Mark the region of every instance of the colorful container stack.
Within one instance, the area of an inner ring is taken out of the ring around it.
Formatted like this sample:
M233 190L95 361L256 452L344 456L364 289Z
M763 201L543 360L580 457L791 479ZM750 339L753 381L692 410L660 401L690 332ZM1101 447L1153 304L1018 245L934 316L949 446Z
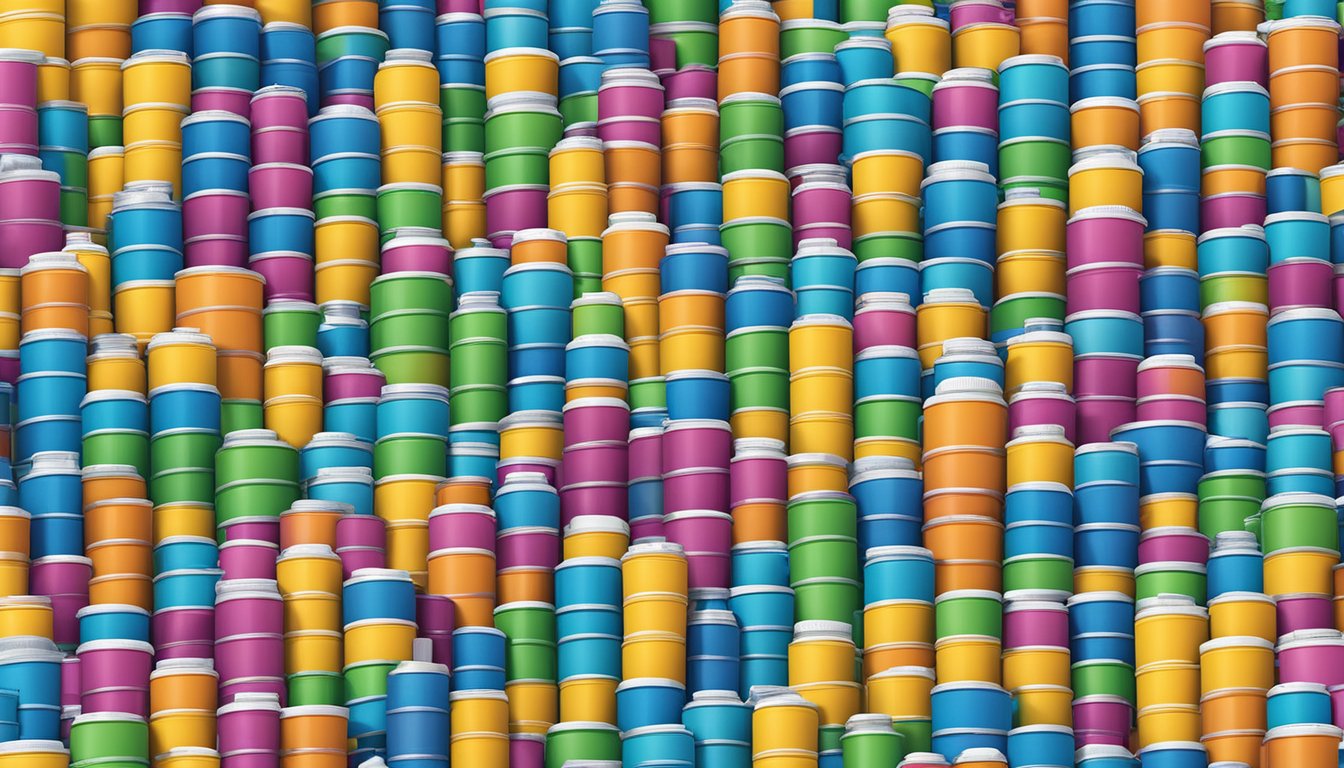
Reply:
M426 768L436 766L707 768L1335 766L1344 732L1344 589L1338 495L1344 473L1344 163L1339 162L1339 10L1328 0L1161 2L1122 0L722 0L263 0L41 1L0 5L0 768Z

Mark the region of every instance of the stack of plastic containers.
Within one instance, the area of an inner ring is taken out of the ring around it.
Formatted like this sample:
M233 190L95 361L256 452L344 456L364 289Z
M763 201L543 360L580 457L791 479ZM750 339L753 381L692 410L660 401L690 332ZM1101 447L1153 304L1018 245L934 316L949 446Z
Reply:
M182 121L184 165L183 192L184 264L192 267L208 265L244 267L248 260L248 169L250 165L250 132L247 118L222 110L210 110L189 116Z
M261 17L256 9L242 5L212 4L194 12L192 20L192 112L213 109L227 110L246 117L251 95L261 84Z
M326 107L308 123L313 181L314 244L316 300L323 304L334 300L351 301L367 307L369 303L369 284L379 271L377 243L378 229L375 196L381 181L378 151L380 134L377 118L367 109L358 105L339 104Z
M682 728L668 728L680 723L682 707L686 699L688 584L687 558L679 545L667 541L632 545L622 559L623 633L621 656L622 683L616 689L616 723L621 732L623 755L643 754L647 760L654 754L681 754L686 746L693 747L691 735ZM653 745L642 746L654 733L662 733L652 741L669 740L675 747L664 745L665 753Z
M905 749L911 752L930 751L932 727L928 697L934 683L934 593L933 562L929 551L918 547L893 545L868 548L864 573L864 612L863 616L864 670L868 710L891 716L894 728L903 736Z
M252 243L249 265L266 279L266 300L312 300L314 296L313 263L317 248L316 235L306 231L313 223L314 172L306 166L309 157L305 94L289 86L270 86L259 91L251 102L253 162L248 178L253 214L248 218L252 238L265 237L265 244ZM363 294L346 289L333 291L335 299L359 298ZM270 223L293 228L293 235L278 236L268 227Z
M442 221L442 130L442 115L436 96L436 74L429 51L411 49L393 49L379 66L374 95L381 136L381 185L378 189L378 218L381 235L384 242L400 227L419 227L438 232Z
M1072 3L1069 10L1069 32L1070 102L1101 96L1137 99L1135 69L1137 64L1136 13L1133 2L1102 2Z
M656 214L660 211L658 188L662 184L661 131L661 116L664 104L663 88L657 76L649 70L628 66L607 68L602 74L597 101L598 119L596 133L602 143L608 194L608 213L639 211ZM602 25L621 24L620 17L635 17L647 12L641 6L623 2L603 4L604 13L594 18L605 20Z
M891 7L888 14L884 36L890 43L897 70L903 72L922 73L926 76L941 77L943 73L952 67L952 58L950 24L946 18L939 18L932 7L914 3L901 3Z
M316 58L321 107L337 104L356 104L371 109L375 76L378 66L389 47L389 39L386 33L378 29L378 4L364 0L325 3L313 13L313 30L316 35Z
M122 63L122 78L124 106L122 123L125 151L124 182L161 181L172 183L175 198L180 196L182 152L181 119L187 115L191 106L192 68L187 55L179 50L140 49Z
M498 247L507 246L516 230L544 227L547 221L546 198L549 179L547 155L561 137L562 121L557 105L559 67L558 56L547 48L549 24L544 10L521 4L512 5L502 2L487 9L485 35L486 42L485 93L487 100L484 149L487 174L485 183L486 235ZM457 116L451 109L444 114L451 120ZM450 152L460 148L448 145Z
M408 574L403 571L371 568L357 570L343 585L341 603L344 628L344 668L346 705L350 710L348 737L356 742L355 753L384 753L387 745L388 674L402 662L410 660L415 631L415 610L414 587Z
M87 165L88 143L88 107L81 103L69 101L48 101L38 107L39 154L44 168L54 171L61 177L61 222L68 227L85 227L88 222L88 169Z
M1198 4L1191 7L1144 7L1137 9L1135 30L1137 99L1141 110L1143 136L1167 128L1182 128L1198 132L1199 100L1205 83L1203 47L1211 32L1210 7Z
M1197 742L1201 734L1198 679L1201 675L1201 659L1208 634L1208 611L1186 595L1159 595L1138 600L1134 626L1135 641L1138 741L1141 750L1163 743L1178 742ZM1262 668L1257 675L1250 676L1251 669L1244 669L1249 677L1262 685L1269 677Z
M444 120L442 129L443 167L443 233L458 250L469 247L472 239L486 236L485 206L482 196L485 189L483 170L485 95L484 56L486 52L485 23L476 5L467 3L467 11L457 10L441 14L436 21L435 63L439 73L440 92L439 101Z
M1144 174L1144 210L1150 214L1144 239L1145 272L1140 285L1140 298L1145 327L1145 354L1189 354L1202 364L1204 357L1203 328L1199 321L1200 295L1196 240L1199 229L1199 144L1196 133L1180 129L1160 129L1145 136L1137 158Z
M1338 47L1339 25L1335 19L1308 15L1285 14L1285 18L1267 23L1265 29L1269 52L1269 84L1273 109L1271 128L1273 165L1315 172L1338 161L1338 144L1336 132L1332 126L1333 113L1322 105L1333 105L1338 100L1330 73L1337 73L1339 66Z
M926 295L941 289L969 289L980 304L987 308L993 305L993 267L995 259L995 226L997 218L997 186L988 166L978 160L956 159L930 165L922 186L924 202L924 259L920 265L921 290ZM933 394L926 385L925 395Z
M117 332L134 335L142 347L155 334L170 330L174 324L174 277L183 265L182 216L180 206L171 199L169 186L155 182L114 195L109 249L112 253L112 275L113 307Z
M1078 447L1074 464L1074 509L1075 595L1068 600L1075 737L1079 746L1097 745L1128 746L1135 705L1134 670L1134 569L1138 561L1133 552L1139 533L1139 461L1134 446L1126 443L1095 443Z
M998 292L992 316L991 339L1000 344L1014 334L1026 320L1054 307L1056 295L1063 294L1063 213L1066 179L1061 155L1069 143L1069 125L1063 113L1068 100L1066 71L1060 60L1031 54L1006 60L1000 69L999 92L1000 176L1005 198L999 209L997 278Z
M594 137L577 136L562 139L551 152L549 169L551 184L548 196L548 217L555 230L563 232L566 238L567 262L574 276L574 292L576 297L600 290L601 270L601 237L607 223L607 189L601 142Z

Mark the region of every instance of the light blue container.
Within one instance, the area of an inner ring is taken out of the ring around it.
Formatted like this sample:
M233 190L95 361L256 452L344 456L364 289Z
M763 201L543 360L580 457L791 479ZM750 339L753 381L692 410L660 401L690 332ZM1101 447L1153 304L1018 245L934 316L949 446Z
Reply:
M695 744L691 732L681 725L660 723L633 729L622 729L622 765L667 768L683 765L689 768L695 765Z
M1304 682L1280 683L1269 690L1266 705L1267 727L1272 728L1288 725L1332 722L1331 715L1330 696L1325 686L1317 683Z
M183 570L205 569L214 568L218 563L218 548L215 540L211 538L191 536L171 536L163 539L154 546L153 559L155 573Z
M1054 765L1066 766L1072 762L1074 754L1074 738L1072 729L1066 726L1052 725L1033 725L1013 729L1008 733L1007 752L1010 767Z
M834 52L842 73L843 83L847 85L867 80L891 77L893 73L893 61L890 43L884 37L853 36L835 46Z
M166 608L214 608L215 585L222 576L222 571L216 568L186 569L162 572L156 575L153 581L154 603L157 611Z
M183 429L204 430L218 433L221 428L219 409L221 402L219 391L213 386L205 384L183 383L161 386L150 393L149 426L150 434L158 434L172 430Z
M616 693L617 705L617 727L623 732L655 725L680 722L682 708L687 696L685 686L678 681L659 678L634 678L624 680L618 685Z
M1140 317L1128 312L1113 310L1095 310L1075 313L1066 317L1064 331L1073 338L1075 357L1090 354L1105 354L1143 357L1143 322Z
M1070 598L1068 602L1070 636L1075 637L1088 634L1101 633L1116 635L1132 635L1133 631L1135 609L1134 600L1120 593L1097 592L1077 595Z
M788 570L788 558L786 545L782 542L757 541L740 543L733 546L731 553L732 583L741 586L751 585L787 588L789 583Z
M869 604L889 600L919 600L932 602L934 596L933 579L933 562L931 553L922 547L904 546L883 546L867 549L864 570L864 603Z
M726 318L725 326L728 331L760 326L786 328L792 323L794 315L794 300L792 292L779 279L766 276L742 276L728 292L725 306Z
M415 621L414 586L406 572L386 569L365 569L343 583L342 596L342 620L345 625L372 619L390 619L408 621Z
M139 606L109 604L87 606L79 610L76 615L78 621L80 642L87 642L99 640L130 640L149 642L150 636L150 614Z
M1061 103L1069 103L1069 71L1056 57L1040 55L1022 55L1005 60L1000 68L998 83L1001 106L1025 99L1041 99ZM1013 138L1005 133L1004 138Z
M445 387L428 384L392 384L383 387L377 406L377 435L379 439L393 435L404 434L436 435L447 439L449 432L449 417L448 392Z
M846 86L842 117L846 121L855 118L877 115L904 116L926 124L931 122L932 103L929 96L920 91L900 83L888 77L855 81Z
M1072 524L1043 521L1023 521L1007 524L1004 542L1006 558L1029 555L1052 555L1064 557L1073 557L1073 548L1074 530Z
M621 606L621 578L619 562L613 559L598 557L568 558L555 568L557 612L576 605L600 605Z
M191 55L193 48L192 13L162 12L141 15L131 24L131 47L133 54L157 50L178 51Z
M1014 523L1029 520L1047 522L1073 524L1073 494L1067 486L1050 482L1030 482L1017 484L1009 488L1004 500L1004 522L1010 525Z
M1279 264L1290 258L1304 257L1330 260L1330 220L1322 214L1302 210L1268 215L1265 220L1264 233L1270 249L1270 264Z

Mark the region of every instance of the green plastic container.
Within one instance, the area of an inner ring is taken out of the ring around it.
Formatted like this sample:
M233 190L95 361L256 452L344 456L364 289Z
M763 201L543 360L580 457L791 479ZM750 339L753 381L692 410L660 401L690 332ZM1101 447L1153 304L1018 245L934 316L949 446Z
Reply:
M784 142L782 137L767 135L748 135L724 140L720 146L720 168L722 175L738 171L756 169L771 170L781 173L785 170L784 155Z
M445 313L427 310L396 310L376 317L369 325L370 341L370 349L378 350L402 344L446 349L448 340L448 319Z
M613 725L597 722L571 721L556 724L549 729L546 736L544 768L562 768L568 761L600 760L620 762L621 756L620 731Z
M1000 593L981 590L953 590L939 595L935 601L935 630L937 639L959 635L981 635L1002 638L1003 628L1002 616L1003 602Z
M83 466L102 464L129 464L135 467L138 474L142 477L148 477L150 473L150 447L148 433L138 430L119 430L115 431L102 431L84 436L82 443L82 458Z
M90 116L88 128L89 145L91 149L107 146L123 146L122 117L113 115L101 115L99 116Z
M460 298L458 310L452 313L450 320L450 346L455 347L478 340L493 341L503 345L507 336L507 314L493 299L479 301L474 294L467 294Z
M377 207L376 190L348 189L337 189L315 193L313 201L314 212L317 220L337 216L355 216L365 218L373 221L377 221Z
M324 705L345 706L344 692L345 681L341 673L319 671L295 673L287 677L288 705L293 706Z
M568 95L559 101L558 107L564 127L568 127L584 123L596 123L598 113L597 108L598 100L597 91L583 91Z
M730 390L730 411L746 408L775 408L787 411L789 403L789 388L788 373L776 370L749 370L741 373L733 371L729 372Z
M208 468L210 472L214 472L215 455L221 443L221 438L216 432L205 430L183 429L154 435L150 442L151 460L156 473L165 469L187 467L197 467Z
M932 734L932 727L931 720L926 718L893 719L892 726L893 730L903 737L903 744L907 754L911 752L928 752L932 750L931 738Z
M426 309L445 312L452 299L451 281L443 275L426 272L398 272L376 277L370 286L370 316L375 319L384 313L396 310L415 310Z
M1066 299L1062 294L1043 293L1020 293L1007 296L995 302L991 310L990 319L991 333L998 333L1025 327L1027 320L1035 318L1051 318L1063 321L1065 314Z
M923 250L922 234L916 232L885 231L870 233L856 238L854 242L854 252L859 263L874 258L901 258L916 263L922 260Z
M449 355L447 350L441 348L420 346L400 345L374 350L371 354L371 361L384 375L388 384L426 383L447 387L449 383Z
M578 338L582 336L604 334L624 338L624 308L619 298L615 294L599 292L589 292L575 299L571 306L572 338Z
M263 310L263 332L265 347L267 351L276 346L294 346L317 347L317 330L322 321L322 314L316 305L310 302L299 300L276 299L269 302Z
M376 217L379 223L381 233L386 236L396 229L403 227L421 227L438 230L442 223L442 187L430 184L406 182L385 185L377 190Z
M1023 176L1045 177L1051 179L1067 179L1071 160L1071 152L1068 142L1046 137L1019 137L1000 142L999 149L1000 178L1007 180Z
M385 696L387 692L387 675L401 663L397 661L370 661L346 666L343 671L344 699L348 701L374 696Z
M549 184L549 159L547 153L539 148L521 147L499 151L485 156L484 161L486 188L492 189L497 187L518 184Z
M826 537L818 536L789 545L789 564L791 580L804 581L816 578L838 577L857 581L860 575L857 539L850 537Z
M544 641L553 644L557 641L555 622L555 610L553 605L539 602L514 602L498 606L494 611L495 626L502 631L510 642L527 639Z
M86 188L67 187L63 186L60 190L59 199L59 207L61 222L68 227L86 227L88 223L88 194Z
M843 493L822 491L799 494L789 500L786 512L788 520L788 535L790 543L806 538L817 536L838 536L857 539L857 507L852 497Z
M1061 556L1043 555L1023 555L1007 559L1003 566L1004 591L1023 590L1053 590L1065 592L1072 592L1074 563L1071 558Z
M1254 166L1268 170L1272 168L1270 136L1264 133L1253 131L1221 131L1201 137L1201 164L1203 168L1224 165L1233 165Z
M1262 548L1266 554L1285 549L1299 547L1320 547L1337 550L1338 526L1334 504L1316 503L1314 497L1303 494L1281 494L1270 499L1261 513ZM1324 497L1320 497L1322 501L1330 501Z
M675 61L677 69L692 66L716 67L718 62L718 34L717 17L710 21L702 21L694 20L669 22L651 25L650 32L652 38L671 40L675 48Z
M676 22L693 22L717 24L719 15L719 4L711 0L652 0L646 4L649 10L650 25Z
M731 94L720 102L720 141L725 144L731 140L754 136L765 136L778 138L782 143L785 123L781 102L777 97L756 93ZM729 170L725 169L721 173L726 174Z
M1010 191L1018 189L1032 189L1037 191L1040 197L1066 203L1068 199L1068 185L1066 180L1061 178L1052 178L1028 176L1024 177L1004 178L1000 183L1001 193L1006 195Z
M230 433L216 455L216 480L215 499L217 519L222 522L244 516L278 516L300 498L298 451L279 439L269 430L243 430Z
M204 468L187 467L162 470L157 470L149 477L148 488L150 497L155 505L183 502L190 502L207 504L212 503L214 496L214 474L213 467Z
M629 382L628 397L632 411L637 410L647 411L666 410L667 406L665 378L660 376L633 380Z
M1140 600L1164 594L1187 595L1201 606L1205 603L1207 580L1205 566L1196 563L1170 562L1141 564L1136 570L1135 600Z
M1108 659L1076 661L1071 666L1071 682L1075 699L1091 696L1106 695L1123 697L1132 704L1136 703L1135 672L1133 665L1118 660Z
M369 56L381 61L389 48L389 37L379 30L348 26L335 28L317 35L316 46L316 60L319 65L344 56Z
M919 439L919 426L922 410L919 398L907 396L875 396L861 399L855 403L854 414L856 439L870 437L899 437L914 440Z
M1221 272L1201 276L1199 286L1201 309L1217 303L1236 301L1247 301L1261 303L1267 299L1268 284L1266 274L1257 272Z
M548 152L563 136L563 121L558 108L536 101L527 101L510 105L506 108L493 108L485 115L485 144L484 151L487 157L496 152L523 147L536 147Z
M602 292L602 247L600 238L570 238L568 242L567 260L573 276L575 299L588 293Z
M855 621L856 613L861 610L862 599L860 587L857 581L835 578L837 579L815 579L805 582L794 581L791 585L795 592L795 616L798 621L818 620L841 621L852 625Z
M890 766L898 764L906 755L904 735L895 731L890 716L865 714L851 717L841 740L843 768L865 768L869 766Z
M264 428L264 409L261 402L257 400L234 399L223 401L221 405L221 428L224 433L242 430Z
M1237 497L1255 500L1257 508L1266 495L1266 479L1263 473L1251 471L1211 472L1202 477L1198 484L1198 493L1202 503L1205 498Z
M505 385L483 384L450 388L449 407L452 425L474 422L498 421L508 414L506 391ZM456 371L461 366L453 366Z
M374 443L373 455L375 479L399 474L445 475L447 449L446 438L434 435L393 435L381 439Z
M796 55L812 53L830 54L836 46L849 38L848 32L837 22L824 19L810 18L808 19L794 19L782 22L780 29L780 57L785 60Z
M843 22L870 21L877 21L886 22L888 10L891 5L890 0L840 0L839 5L840 18Z
M1201 497L1199 502L1198 521L1200 532L1212 540L1219 533L1226 531L1245 531L1245 518L1258 514L1261 501L1251 497L1217 496L1214 497Z
M77 717L71 727L70 740L71 762L115 760L139 760L146 764L148 760L148 723L144 718L132 714L113 712L83 714Z
M722 243L730 255L730 273L735 266L739 268L749 266L746 260L767 259L769 264L784 263L786 277L789 255L793 253L792 228L788 221L769 217L743 217L724 222L720 229ZM767 269L748 272L743 274L770 274L772 270Z
M505 651L505 675L507 681L541 681L554 683L557 675L557 651L555 643L537 640L523 639L516 640L510 639L507 643Z
M725 364L729 373L746 369L763 369L788 375L788 328L769 326L749 326L730 331L725 340Z

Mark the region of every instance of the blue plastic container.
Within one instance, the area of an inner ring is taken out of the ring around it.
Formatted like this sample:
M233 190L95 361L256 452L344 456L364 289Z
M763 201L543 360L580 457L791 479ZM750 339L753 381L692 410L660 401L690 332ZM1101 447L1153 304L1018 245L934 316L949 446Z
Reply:
M921 547L903 546L884 546L867 550L864 568L864 603L869 604L887 600L923 600L931 603L934 597L934 570L932 556L929 551Z
M365 569L344 582L342 593L342 619L344 624L373 619L389 619L414 622L415 613L414 586L403 571L376 569Z
M214 539L204 537L186 536L171 536L163 539L155 545L153 553L154 568L156 573L182 570L205 569L213 568L218 562L218 547Z
M623 680L616 690L617 709L617 727L623 732L645 727L669 723L680 723L681 712L687 696L685 686L678 681L658 678L635 678Z

